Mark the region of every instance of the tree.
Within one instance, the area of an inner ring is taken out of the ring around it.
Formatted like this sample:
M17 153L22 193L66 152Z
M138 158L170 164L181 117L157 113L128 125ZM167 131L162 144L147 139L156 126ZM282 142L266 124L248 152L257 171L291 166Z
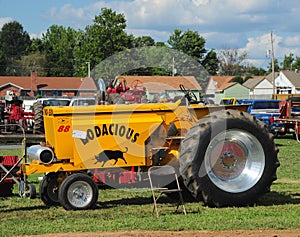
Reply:
M99 59L101 60L108 57L112 55L116 52L122 51L126 49L128 45L128 41L129 37L127 35L125 31L126 25L126 20L124 14L118 14L111 9L103 8L100 14L94 18L94 25L86 27L86 32L88 36L88 39L90 39L93 47L98 47L101 54Z
M293 69L295 69L296 71L296 68L299 72L300 68L300 57L296 57L294 62L293 65Z
M0 49L0 75L5 75L6 68L6 64L2 50L1 46ZM0 36L1 38L1 33Z
M176 28L173 33L169 38L168 43L172 49L179 51L192 58L196 63L185 63L190 61L185 56L181 55L175 57L175 68L181 68L181 75L189 76L195 76L195 77L202 88L205 88L208 82L209 78L209 74L216 74L217 68L216 61L217 61L215 52L212 49L208 54L205 48L205 39L199 35L199 33L195 31L188 30L184 32Z
M87 38L87 34L83 31L79 30L75 36L75 45L73 50L74 60L74 76L80 77L84 77L87 76L87 63L91 61L90 59L94 57L92 56L97 52L93 51L92 53L90 49L89 51L89 42Z
M30 74L31 72L35 72L40 76L47 76L47 62L44 54L38 51L34 53L30 53L29 55L22 56L20 60L16 61L19 65L20 71L19 69L18 75L25 76L31 75Z
M266 75L266 70L262 68L258 68L253 66L250 66L246 69L247 71L250 75L258 76L262 76Z
M190 56L204 67L210 74L215 75L218 69L217 59L216 54L212 49L208 54L205 48L205 44L206 42L204 38L200 36L198 32L194 31L188 30L184 32L178 29L175 29L172 35L169 36L168 43L172 49L177 50L186 54Z
M198 32L194 31L188 30L184 32L178 29L175 29L173 33L169 38L167 42L171 47L172 49L180 51L192 57L197 61L200 63L204 57L207 51L204 47L205 45L205 39L198 34Z
M71 28L70 27L66 28L62 26L52 25L42 37L43 44L43 48L47 62L47 76L73 76L74 70L73 64L74 60L73 54L73 50L75 43L75 39L76 31Z
M279 71L280 67L279 66L278 59L274 59L274 71L277 72ZM272 73L272 62L270 62L268 68L268 73Z
M28 54L31 53L39 52L43 52L45 51L44 46L42 39L38 38L33 38L30 46L28 49Z
M162 47L166 47L166 44L163 42L157 42L156 41L155 46Z
M207 53L205 57L202 61L201 63L211 76L212 75L216 75L217 72L219 68L218 59L217 61L217 56L216 52L212 49Z
M285 70L292 70L293 68L293 63L294 59L293 56L294 56L291 52L288 56L286 55L284 56L284 60L282 64L282 69Z
M31 43L31 41L28 33L23 30L23 26L16 21L14 21L4 24L0 33L1 34L0 41L1 60L4 65L6 75L16 75L16 60L20 60L22 56L27 54L27 50Z
M240 75L244 73L244 67L243 63L244 63L246 59L248 54L247 51L241 51L241 50L237 48L233 49L229 48L225 48L225 49L220 50L218 56L218 60L220 64L220 69L219 74L222 75L234 76L235 75Z
M240 84L243 84L244 83L244 79L240 76L236 76L230 81L232 82L236 82Z
M154 39L149 36L139 36L141 37L137 37L133 39L133 45L131 46L136 47L141 47L154 46L155 44L155 43Z
M76 42L74 50L74 54L78 61L75 62L75 66L76 76L82 74L86 75L86 69L84 69L84 65L89 62L92 69L103 60L107 58L117 52L123 51L132 45L132 37L128 36L125 30L126 26L126 20L123 14L118 14L110 9L106 8L103 8L98 16L96 16L94 20L94 24L90 25L85 28L85 32L79 32L76 38Z

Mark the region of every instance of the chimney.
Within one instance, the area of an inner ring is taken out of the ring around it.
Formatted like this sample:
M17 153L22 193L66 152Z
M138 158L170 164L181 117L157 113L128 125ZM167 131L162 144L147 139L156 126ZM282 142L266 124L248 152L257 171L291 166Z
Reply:
M38 82L37 73L35 72L31 72L30 81L31 79L31 89L30 94L31 96L35 96L35 92L37 92L37 88Z

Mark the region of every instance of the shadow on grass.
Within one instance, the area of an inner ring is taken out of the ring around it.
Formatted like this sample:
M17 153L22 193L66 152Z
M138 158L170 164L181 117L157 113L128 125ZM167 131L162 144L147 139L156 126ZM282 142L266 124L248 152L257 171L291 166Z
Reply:
M295 193L287 195L273 191L269 193L260 198L258 202L257 201L257 205L262 206L284 205L289 204L300 204L300 193Z
M1 210L1 213L5 213L17 211L26 211L41 210L45 210L51 208L49 207L44 205L40 205L40 206L22 207L9 209L5 210Z
M294 205L300 204L300 193L295 193L287 195L273 191L269 193L260 198L256 203L257 206L272 206L277 205L296 204ZM108 201L98 202L98 207L96 208L115 208L116 206L125 205L144 205L153 204L153 200L151 195L151 197L145 197L125 198ZM159 199L159 203L162 204L175 204L177 203L177 199L175 199L168 197L164 196ZM200 206L201 205L205 205L200 201L186 201L185 199L185 203L193 203L198 202Z
M150 197L141 197L129 198L125 198L114 200L108 201L98 202L99 208L115 208L116 206L125 205L144 205L153 204L153 200L152 196ZM161 198L160 196L158 203L163 204L170 204L177 203L177 201L178 200L163 196Z

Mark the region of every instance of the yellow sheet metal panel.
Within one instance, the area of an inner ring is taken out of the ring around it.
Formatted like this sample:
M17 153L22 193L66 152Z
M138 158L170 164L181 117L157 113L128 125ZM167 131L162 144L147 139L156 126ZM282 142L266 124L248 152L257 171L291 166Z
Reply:
M74 166L83 166L87 168L95 168L120 166L124 167L129 166L142 166L147 164L146 142L158 127L167 120L175 118L174 112L178 108L178 104L146 104L124 105L93 106L83 107L48 107L44 109L45 119L45 133L47 142L54 147L54 151L58 160L70 159Z
M83 162L86 167L95 168L121 166L123 167L128 166L142 166L146 164L145 143L149 136L161 125L162 121L159 117L148 115L147 120L144 122L140 121L125 123L121 121L114 121L114 123L97 123L97 125L76 126L76 134L82 134L82 137L74 137L74 144L76 148L74 153L75 163L79 162Z
M59 159L69 159L71 158L73 153L72 130L72 117L69 115L60 116L56 116L54 115L52 107L46 107L44 110L44 117L45 137L47 142L53 147L54 147L54 151L56 155Z

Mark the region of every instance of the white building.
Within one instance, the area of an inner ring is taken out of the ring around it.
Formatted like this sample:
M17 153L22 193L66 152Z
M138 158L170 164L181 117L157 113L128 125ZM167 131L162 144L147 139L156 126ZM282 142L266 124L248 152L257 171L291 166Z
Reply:
M272 82L265 77L254 77L256 78L251 78L244 82L243 85L250 89L249 95L250 99L272 99L273 90L273 86Z
M278 75L275 78L276 94L300 94L300 73L294 71L282 70L284 71L280 71Z

